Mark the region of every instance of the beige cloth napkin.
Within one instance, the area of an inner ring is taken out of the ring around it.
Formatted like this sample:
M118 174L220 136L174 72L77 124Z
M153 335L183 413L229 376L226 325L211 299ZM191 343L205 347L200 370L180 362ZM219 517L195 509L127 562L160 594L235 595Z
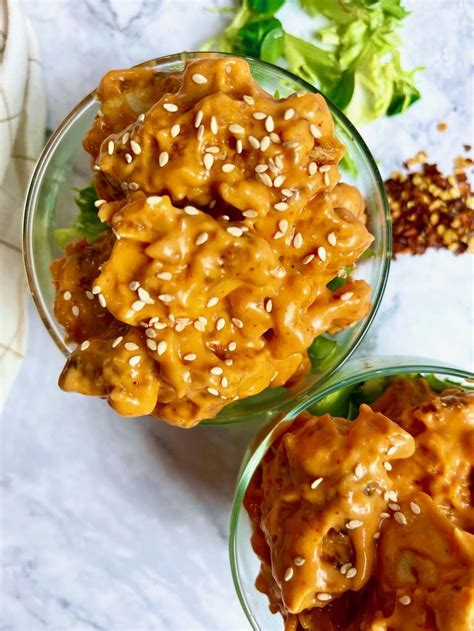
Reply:
M45 123L45 101L40 64L35 40L30 27L21 11L21 3L17 0L0 0L0 411L4 403L10 387L18 371L24 354L26 341L26 299L27 291L21 251L21 230L23 201L29 179L37 157L44 143Z

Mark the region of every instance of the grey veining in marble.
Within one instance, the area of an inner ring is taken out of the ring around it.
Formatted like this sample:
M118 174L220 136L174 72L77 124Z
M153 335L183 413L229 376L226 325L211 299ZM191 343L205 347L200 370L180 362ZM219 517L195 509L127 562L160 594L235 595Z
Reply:
M36 631L42 629L129 631L245 630L249 628L233 591L227 556L228 519L234 483L244 449L252 433L252 428L198 428L187 433L150 420L130 421L119 419L100 401L62 393L55 384L63 361L31 306L28 354L2 417L1 509L2 589L0 627L6 631ZM104 71L183 49L194 49L221 29L228 16L207 10L213 1L157 0L23 0L39 39L49 98L49 127L54 127L83 95L92 90ZM361 130L386 174L422 147L446 166L472 136L472 63L466 48L473 22L472 7L468 2L415 0L405 29L406 56L410 63L428 66L420 79L424 99L402 117L383 120ZM432 252L421 258L401 257L393 265L383 306L360 352L418 354L473 368L472 326L473 322L472 257L455 257L447 252ZM443 120L449 124L445 135L436 131L436 123Z

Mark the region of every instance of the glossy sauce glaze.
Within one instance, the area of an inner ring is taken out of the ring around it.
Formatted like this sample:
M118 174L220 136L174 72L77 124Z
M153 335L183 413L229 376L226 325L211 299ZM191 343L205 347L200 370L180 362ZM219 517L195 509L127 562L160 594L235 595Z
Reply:
M107 73L97 91L103 107L83 144L93 157L101 218L112 229L95 243L74 242L51 268L57 289L55 315L79 347L70 357L59 381L63 389L106 397L115 410L125 415L152 414L185 428L215 415L228 403L286 383L309 368L306 350L318 334L339 332L366 315L370 308L370 289L366 282L348 279L342 290L330 291L325 285L354 265L374 239L365 226L364 203L357 189L339 182L338 164L345 148L334 138L334 125L326 103L320 95L305 93L278 100L265 93L251 77L247 63L238 59L201 59L188 64L183 75L157 75L149 68Z
M358 417L353 421L329 416L313 417L304 412L273 444L257 470L246 494L245 503L253 524L252 546L262 561L256 588L268 595L271 611L283 613L286 631L416 631L470 631L474 626L474 508L472 487L474 466L474 394L457 389L447 390L437 395L424 380L394 379L383 395L371 406L361 405ZM395 421L385 415L396 407L400 416Z

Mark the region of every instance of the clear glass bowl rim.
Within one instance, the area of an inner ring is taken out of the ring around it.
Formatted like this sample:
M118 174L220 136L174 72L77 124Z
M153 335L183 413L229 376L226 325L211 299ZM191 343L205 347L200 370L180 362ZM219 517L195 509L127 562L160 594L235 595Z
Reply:
M237 527L240 514L243 509L243 500L249 484L255 471L272 442L276 434L279 435L282 425L290 422L303 411L326 396L340 389L374 377L393 376L400 374L419 373L452 376L465 380L474 380L474 374L462 369L437 363L433 360L417 357L400 357L394 356L389 358L385 357L376 357L369 360L377 364L377 360L386 362L390 361L391 365L383 365L362 369L359 374L352 374L339 380L337 372L332 375L330 384L322 387L308 399L293 408L275 424L270 426L268 431L253 452L249 446L243 458L241 466L237 477L236 488L231 511L229 533L229 557L233 582L240 603L249 623L254 631L260 631L261 627L255 625L255 619L245 597L245 590L241 585L239 568ZM359 358L355 362L362 364L367 359Z
M384 222L383 231L386 243L385 251L380 263L378 286L372 289L372 307L358 336L337 365L323 375L322 379L300 395L301 400L305 400L346 363L362 342L376 315L384 293L388 278L392 252L392 233L390 211L382 178L372 154L358 131L341 110L314 86L283 68L251 57L215 51L186 51L155 58L136 65L137 68L168 64L210 56L241 58L273 73L277 73L300 85L301 89L322 95L327 102L332 116L342 124L350 134L353 141L360 149L366 161L382 204L382 210ZM57 127L46 144L38 159L32 174L25 199L23 214L23 257L29 288L37 310L45 326L53 340L64 356L68 356L69 350L64 340L48 315L48 311L38 278L33 250L33 227L35 212L38 205L38 198L42 182L51 157L72 125L96 99L96 90L93 90L76 105ZM217 420L213 419L202 421L201 425L229 425L243 422L239 415ZM279 409L275 408L274 413L278 413Z

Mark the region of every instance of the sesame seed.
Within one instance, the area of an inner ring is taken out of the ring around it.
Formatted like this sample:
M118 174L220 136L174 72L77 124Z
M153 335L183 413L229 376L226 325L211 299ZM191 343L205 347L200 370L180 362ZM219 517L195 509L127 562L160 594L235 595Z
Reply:
M257 165L256 165L255 169L254 169L256 173L263 173L269 169L268 165L264 164L259 164Z
M315 256L314 254L310 254L306 256L303 259L302 263L305 265L309 264L310 263L314 260Z
M273 187L279 188L284 182L286 178L286 176L282 175L278 175L274 180L273 185L275 186Z
M311 176L315 175L318 170L318 168L317 163L313 162L309 162L311 163L308 166L308 174Z
M128 284L128 288L132 291L136 291L140 286L140 283L137 281L132 281Z
M223 369L220 367L216 366L216 367L211 368L210 373L211 371L211 374L219 376L223 374Z
M399 511L400 509L400 505L398 503L392 502L393 503L389 503L388 506L391 510L395 511Z
M128 342L124 344L125 349L129 351L135 351L139 349L139 347L136 343L130 342Z
M122 341L123 340L123 336L119 336L115 338L112 343L112 348L116 348Z
M143 309L145 305L145 304L143 301L139 300L132 302L131 309L136 312L137 312Z
M249 144L250 142L251 147L257 150L260 149L260 143L258 139L251 135L249 135L248 138Z
M235 326L240 329L242 329L244 326L243 321L237 318L232 318L232 321Z
M392 470L392 466L390 462L384 462L383 464L384 468L388 471L390 471Z
M317 599L323 602L326 601L328 601L332 599L332 597L330 594L326 593L318 593L317 595Z
M195 320L193 324L194 328L200 332L205 332L205 324L199 320Z
M281 139L279 135L275 132L271 132L270 135L270 140L275 144L281 144Z
M271 143L269 136L265 136L261 139L260 144L260 149L261 151L265 151L270 147Z
M132 356L128 361L129 365L133 367L137 366L139 363L141 359L141 356L139 355L134 355L136 356Z
M156 351L157 349L157 344L154 340L150 339L147 339L146 344L149 349L153 351Z
M146 329L145 333L146 337L151 338L155 338L157 334L156 335L156 331L152 328L150 327Z
M419 505L416 503L412 501L410 503L410 508L412 512L412 513L417 515L421 513L421 509Z
M184 355L183 359L186 361L194 361L197 357L198 356L194 353L189 353L185 355Z
M281 220L278 222L278 226L279 230L283 233L286 233L288 229L289 225L288 221L286 220Z
M185 206L184 209L184 213L190 216L198 215L200 211L196 208L192 206Z
M143 122L145 119L145 115L146 114L142 113L137 117L137 121L139 122Z
M169 294L160 294L158 297L159 300L164 303L169 303L173 300L173 296ZM155 324L155 328L159 328L156 326ZM171 315L170 318L171 320Z
M245 129L240 125L236 124L233 124L229 126L229 131L234 134L243 134L245 133Z
M151 297L148 291L142 287L138 287L138 295L141 301L142 301L146 304L154 304L154 300Z
M99 303L102 308L106 308L106 300L103 294L102 293L98 295L98 299Z
M290 581L294 574L294 571L292 567L289 567L285 572L284 576L284 580L285 582Z
M248 95L244 95L243 98L244 101L249 105L254 105L255 103L255 102L254 98Z
M284 202L278 202L273 206L275 210L282 212L288 210L289 206L288 203Z
M229 384L228 381L227 377L223 376L221 380L221 385L223 388L227 388Z
M347 572L346 574L346 578L349 579L354 578L357 574L357 569L353 567L351 567Z
M96 285L92 287L92 293L95 295L99 294L102 291L100 286Z
M403 595L398 599L401 605L408 605L411 603L411 599L410 596L406 595Z
M297 98L301 98L302 97L306 94L306 91L302 90L297 92L296 91L295 95Z
M159 356L163 355L166 351L168 346L166 341L165 340L161 340L157 346L157 352Z
M87 290L86 289L85 294L87 298L87 299L92 300L94 299L94 296L91 291Z
M210 308L215 306L217 305L219 301L218 297L216 297L214 296L209 299L206 305L206 307Z
M301 234L302 233L297 233L295 237L294 236L293 244L296 249L300 249L302 247L303 243L303 238Z
M360 479L364 474L364 467L359 463L358 463L355 468L354 471L354 475L356 479Z
M130 153L126 153L125 155L125 159L128 164L130 164L133 160L133 158L131 154Z
M94 201L94 205L96 208L100 208L103 204L107 203L106 200L102 199L101 199Z
M277 155L274 159L275 164L278 169L283 169L284 165L284 163L281 155Z
M238 237L242 236L243 232L242 232L241 228L235 226L231 226L226 229L227 231L231 236Z
M330 232L327 236L327 240L330 245L334 247L337 243L337 238L334 232Z
M255 210L249 209L242 213L244 217L249 218L255 218L259 215L258 214Z
M180 131L180 125L178 124L176 124L172 126L170 131L171 137L175 138L176 137L179 135Z
M207 153L218 154L220 151L219 147L215 146L211 146L206 149Z
M83 351L87 350L90 346L90 342L87 340L85 340L80 346L80 350Z
M166 328L167 328L167 324L165 323L160 322L156 322L153 326L154 326L154 328L158 330L162 330Z
M323 246L319 246L317 250L318 257L319 257L321 261L325 261L327 257L326 249Z
M214 157L213 155L209 153L205 153L203 158L203 162L206 169L207 170L209 171L212 167L214 163Z
M170 272L161 272L156 274L156 277L161 280L168 281L172 279L172 273Z
M207 390L208 393L214 396L219 396L219 391L216 389L212 387L208 387Z
M235 168L235 165L231 163L226 163L222 165L221 169L224 173L228 173L232 172Z
M255 112L252 115L255 120L263 120L268 116L264 113L259 111Z
M384 499L386 501L390 500L394 502L397 502L398 499L397 492L393 490L389 490L391 491L387 491L385 495L384 493ZM387 497L385 497L386 494Z
M274 131L274 126L275 128L273 117L270 115L266 117L265 124L265 128L269 133Z
M174 112L178 111L178 107L176 104L172 103L164 103L163 106L164 109L169 112Z
M166 166L166 165L169 161L169 156L168 152L164 151L159 154L159 166L162 167Z
M323 179L325 187L330 185L330 178L328 173L324 173L324 177Z
M265 310L267 313L271 313L273 308L273 303L271 299L270 298L266 301L265 306Z
M129 190L130 190L134 191L139 189L139 187L138 183L134 182L130 182L128 185Z
M276 240L277 240L285 236L283 232L279 231L278 231L274 234L273 239Z
M344 563L340 568L339 570L342 575L345 575L347 572L352 566L352 564L348 562L349 563Z
M218 132L218 125L217 120L215 116L212 116L210 122L210 129L212 134L216 135Z
M322 134L318 127L314 124L311 124L310 127L310 131L312 135L315 139L321 138Z
M350 521L346 523L346 528L351 530L354 529L361 527L363 524L363 522L359 520L350 520Z
M63 295L63 299L66 301L67 301L71 300L72 296L71 292L69 291L65 291Z
M379 516L381 520L382 520L386 519L390 517L390 514L386 512L381 512Z
M346 301L350 300L351 297L352 299L353 293L354 292L344 292L340 297L340 298L342 301ZM385 463L388 464L390 463ZM389 468L388 470L390 470Z
M303 565L304 564L306 560L305 558L301 556L298 556L294 558L294 564L299 567Z
M146 201L148 205L153 206L160 204L163 198L160 196L151 196L147 197Z
M192 81L197 84L200 85L204 84L208 82L208 79L203 75L199 73L194 73L192 76Z
M379 539L381 534L379 531L378 531L373 534L373 539Z
M197 246L204 244L208 239L208 233L204 232L200 234L199 234L195 242L195 245L199 245Z
M198 141L202 141L204 136L205 128L204 130L204 125L200 125L198 129L197 136Z
M282 145L286 148L296 149L300 147L300 143L297 141L291 140L289 141L285 141Z
M284 120L290 120L294 117L295 111L293 108L288 108L284 113Z
M135 155L139 155L140 154L142 150L140 144L133 140L132 140L130 144L132 151Z
M100 171L101 170L99 165L95 165L97 164L93 165L93 169L96 171Z
M386 452L387 456L391 456L395 454L397 450L397 448L396 446L392 446L386 450L388 451Z
M237 139L236 144L236 152L237 154L241 154L243 150L243 143L241 139Z
M237 347L237 343L234 341L233 341L228 344L228 350L231 352L235 351Z
M202 110L199 110L196 114L194 121L194 126L197 130L201 124L203 119L204 114Z
M229 215L224 214L224 215L221 216L221 219L225 221L229 221L230 219Z
M130 137L130 133L128 132L126 132L122 137L121 141L124 145L128 143Z
M225 362L224 363L228 366L229 366L233 365L233 360L231 359L227 359L223 361Z
M396 522L402 525L406 525L407 524L407 520L405 516L402 512L398 511L394 513L394 518Z
M216 323L215 329L218 331L222 330L225 326L225 319L223 318L219 318Z
M330 171L331 167L331 166L327 164L325 165L321 165L323 166L319 167L319 171L322 173L326 173Z
M111 139L108 143L108 154L111 155L114 153L115 146L113 141Z
M323 479L324 478L320 477L316 479L311 483L310 488L314 490L315 489L322 483Z

